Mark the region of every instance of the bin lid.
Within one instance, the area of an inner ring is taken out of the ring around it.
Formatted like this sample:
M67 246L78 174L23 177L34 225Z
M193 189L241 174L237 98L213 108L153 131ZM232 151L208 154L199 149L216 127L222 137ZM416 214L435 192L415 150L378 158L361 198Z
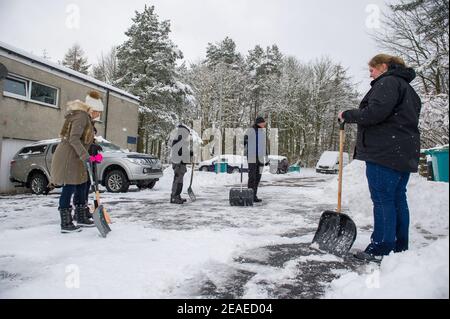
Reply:
M445 146L433 148L425 150L424 151L425 154L430 155L431 155L439 153L448 153L449 151L449 145L445 145Z

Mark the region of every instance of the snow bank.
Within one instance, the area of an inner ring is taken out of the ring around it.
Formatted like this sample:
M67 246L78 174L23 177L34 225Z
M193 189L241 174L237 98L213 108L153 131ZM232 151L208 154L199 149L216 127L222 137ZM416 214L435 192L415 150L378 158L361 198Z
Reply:
M410 299L414 298L425 299L449 298L449 237L437 241L426 247L416 250L412 250L399 254L393 254L385 258L379 268L373 265L368 265L362 274L354 273L356 272L349 273L332 282L331 289L323 298L351 298L368 299L387 298L391 299L395 298Z
M362 274L351 272L332 282L325 298L449 298L449 183L430 182L417 174L412 174L408 185L407 192L411 223L410 230L410 250L400 254L392 254L384 258L379 268L373 265L366 268ZM359 229L358 237L355 243L355 247L364 249L369 242L369 233L373 223L373 208L365 174L365 163L360 161L354 161L344 169L343 188L343 208L352 218ZM324 190L324 195L330 202L335 201L337 190L337 178L334 178Z

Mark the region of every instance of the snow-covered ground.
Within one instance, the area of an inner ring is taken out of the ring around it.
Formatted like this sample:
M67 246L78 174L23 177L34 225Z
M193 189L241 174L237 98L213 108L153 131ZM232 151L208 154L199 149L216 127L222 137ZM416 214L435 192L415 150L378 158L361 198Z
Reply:
M229 188L239 184L239 174L232 175L196 172L193 188L198 198L197 202L175 207L168 202L173 174L171 169L167 169L164 176L154 189L139 192L133 188L129 193L121 194L102 193L102 199L113 220L112 231L106 239L100 238L96 229L84 229L81 233L61 235L59 231L58 194L54 193L46 197L27 195L0 196L0 298L449 298L448 184L428 182L417 175L412 176L408 193L411 212L411 236L410 251L386 257L380 266L372 264L367 265L325 254L319 254L308 249L322 211L336 208L336 181L334 176L316 174L314 170L304 169L300 174L294 173L283 175L264 174L259 194L264 202L248 208L230 207L228 201ZM358 227L358 237L353 248L363 249L369 243L372 221L372 210L364 172L364 164L355 161L345 169L344 184L344 209L355 221Z

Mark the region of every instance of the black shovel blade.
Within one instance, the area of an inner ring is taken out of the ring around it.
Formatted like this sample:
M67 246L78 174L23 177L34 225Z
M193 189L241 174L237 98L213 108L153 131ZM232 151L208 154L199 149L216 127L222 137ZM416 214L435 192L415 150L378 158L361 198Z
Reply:
M106 238L108 234L111 230L107 222L103 212L103 207L104 206L100 205L95 210L93 214L94 223L98 230L99 230L100 234L103 238Z
M241 190L240 188L233 188L230 190L229 197L229 201L231 206L253 206L254 201L253 190L254 189L249 189L245 188Z
M317 244L320 250L339 256L345 256L351 248L356 238L357 232L356 226L352 219L348 215L331 211L326 211L322 214L319 225L313 240L313 244Z
M196 197L196 196L193 191L191 187L189 187L188 190L188 194L192 202L195 202L197 198Z

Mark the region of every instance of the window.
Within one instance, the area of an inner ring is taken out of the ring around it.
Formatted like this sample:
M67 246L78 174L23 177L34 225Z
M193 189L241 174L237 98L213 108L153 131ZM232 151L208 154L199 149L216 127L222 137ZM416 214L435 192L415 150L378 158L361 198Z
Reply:
M4 83L4 91L7 92L25 97L27 97L27 89L28 85L27 81L18 78L12 77L7 77Z
M54 107L58 107L58 99L59 95L58 89L47 85L17 76L8 76L5 81L3 95L11 97L48 106Z
M35 146L27 147L23 148L19 153L20 156L31 155L36 155L43 154L46 150L48 145L37 145L39 146Z
M54 154L56 150L56 149L59 144L56 144L52 146L51 153Z
M114 144L107 142L102 141L102 142L97 143L102 147L103 151L108 152L119 152L123 150L118 146Z
M32 100L56 106L57 102L57 89L38 83L34 82L31 82L31 96L30 96Z

